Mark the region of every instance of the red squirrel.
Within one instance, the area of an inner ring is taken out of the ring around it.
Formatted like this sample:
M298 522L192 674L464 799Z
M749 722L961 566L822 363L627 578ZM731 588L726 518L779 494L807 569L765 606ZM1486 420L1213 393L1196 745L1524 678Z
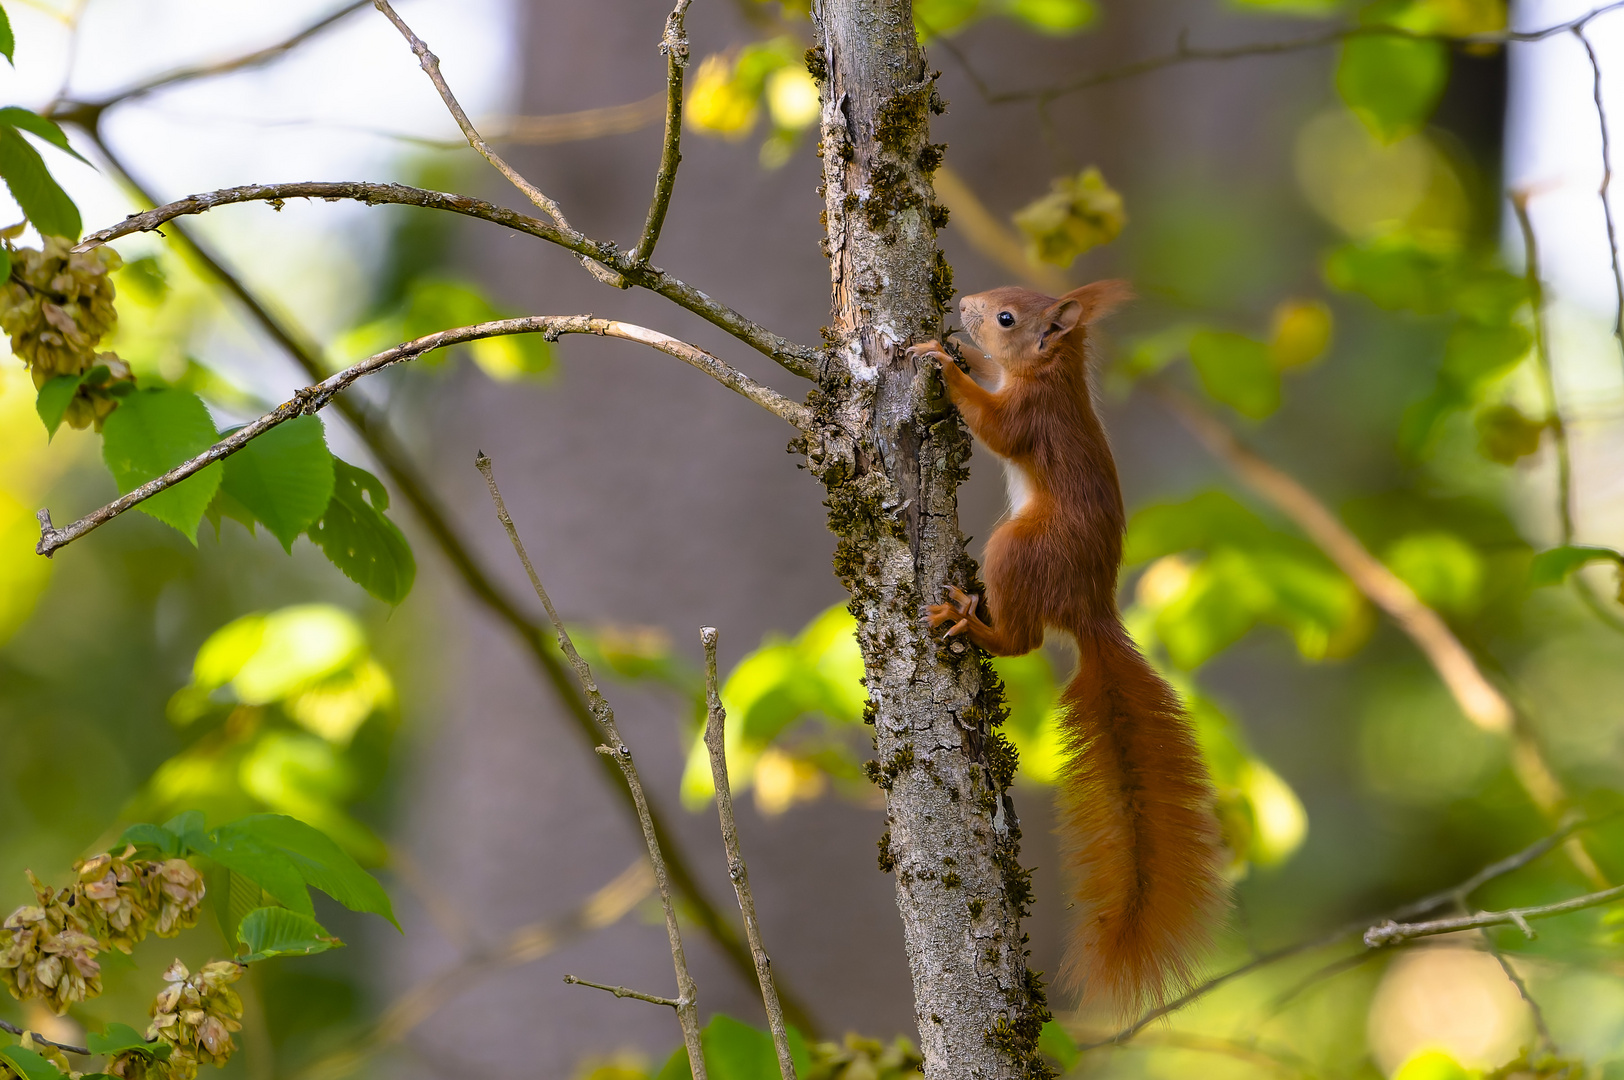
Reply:
M1126 517L1113 456L1091 399L1087 368L1087 328L1132 296L1126 282L1101 280L1055 299L1024 288L1005 287L965 297L959 306L965 329L977 348L968 361L978 376L999 378L997 389L987 390L956 366L936 340L912 347L912 354L938 360L949 395L973 434L1005 463L1012 511L987 541L984 563L985 598L948 586L949 602L928 606L929 621L997 656L1020 655L1040 646L1048 626L1074 635L1079 653L1078 669L1062 695L1061 721L1068 756L1062 769L1057 830L1075 914L1059 981L1121 1016L1164 999L1170 987L1189 983L1198 954L1226 903L1221 844L1213 809L1213 790L1189 719L1176 694L1138 651L1122 623L1115 598Z

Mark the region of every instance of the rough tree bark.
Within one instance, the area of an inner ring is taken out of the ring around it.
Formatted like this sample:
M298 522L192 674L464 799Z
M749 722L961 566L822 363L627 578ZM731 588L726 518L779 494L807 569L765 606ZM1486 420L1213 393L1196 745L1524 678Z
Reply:
M880 841L880 868L894 872L915 991L916 1014L927 1076L933 1078L1048 1077L1051 1072L1036 1051L1037 1034L1048 1014L1040 981L1030 970L1021 923L1031 897L1029 875L1018 863L1020 829L1007 791L1015 768L1015 751L997 729L1005 715L1000 684L985 660L962 642L944 643L923 624L923 609L949 582L979 591L957 522L957 494L970 451L968 434L947 401L939 372L906 356L907 345L935 336L953 292L950 270L935 241L947 213L935 203L930 177L946 148L929 143L929 115L944 108L915 37L910 0L821 0L813 5L816 43L806 60L822 91L821 143L827 252L832 274L834 325L826 334L829 358L813 400L820 418L817 433L808 440L809 464L827 487L830 526L839 537L834 568L851 593L864 658L876 752L870 775L888 794L888 829Z

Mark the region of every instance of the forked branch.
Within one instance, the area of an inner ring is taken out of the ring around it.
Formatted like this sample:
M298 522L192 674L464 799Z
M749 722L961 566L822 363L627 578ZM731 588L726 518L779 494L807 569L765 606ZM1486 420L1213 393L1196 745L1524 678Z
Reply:
M35 551L48 557L56 551L149 498L242 449L254 439L298 416L315 414L338 394L364 377L442 348L485 338L526 333L542 333L552 339L563 334L592 334L640 342L681 359L804 431L811 424L811 410L758 383L703 350L647 328L589 316L534 316L494 321L440 331L380 352L314 385L301 388L286 402L216 443L207 450L63 528L53 528L47 510L39 510L42 534Z

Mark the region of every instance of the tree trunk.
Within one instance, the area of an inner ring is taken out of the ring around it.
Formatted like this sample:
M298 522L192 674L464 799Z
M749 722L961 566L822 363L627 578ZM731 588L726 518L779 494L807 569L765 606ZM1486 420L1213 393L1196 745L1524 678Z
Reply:
M964 475L971 444L933 365L913 362L904 349L940 333L942 311L953 295L950 269L935 242L946 215L934 202L930 177L945 148L929 144L928 116L944 109L915 38L910 0L820 0L813 5L816 41L807 61L822 90L821 149L835 326L826 335L830 358L814 399L822 425L808 447L810 465L827 487L830 526L839 537L834 568L851 593L864 660L877 757L870 775L888 794L888 829L880 841L880 868L894 872L915 992L916 1015L927 1076L932 1079L1052 1076L1036 1049L1038 1032L1048 1013L1040 983L1029 969L1021 921L1031 897L1029 874L1018 863L1019 828L1008 791L1016 753L997 728L1005 716L1001 685L983 658L963 642L946 643L923 623L924 605L936 601L949 581L979 592L958 525L956 490Z

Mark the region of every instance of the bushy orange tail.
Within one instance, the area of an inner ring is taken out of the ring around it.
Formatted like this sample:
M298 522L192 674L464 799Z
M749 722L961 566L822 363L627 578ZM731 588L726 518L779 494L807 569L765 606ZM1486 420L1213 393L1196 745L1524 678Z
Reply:
M1078 634L1079 669L1062 695L1063 726L1070 756L1062 778L1059 833L1076 918L1059 978L1062 986L1081 989L1084 1004L1103 1004L1119 1017L1162 1001L1169 990L1189 982L1194 964L1226 902L1221 848L1212 807L1214 794L1189 720L1171 687L1159 677L1120 628Z

